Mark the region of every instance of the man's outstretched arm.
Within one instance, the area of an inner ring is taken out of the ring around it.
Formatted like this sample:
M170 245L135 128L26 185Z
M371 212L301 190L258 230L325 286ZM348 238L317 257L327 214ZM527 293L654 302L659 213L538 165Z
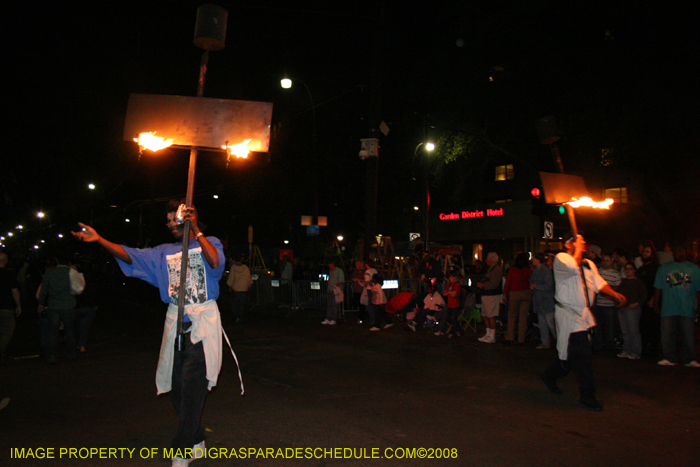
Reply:
M79 224L83 230L79 232L71 232L76 239L85 242L96 242L100 245L112 255L128 264L132 264L131 258L122 246L109 241L102 237L91 227L80 222Z

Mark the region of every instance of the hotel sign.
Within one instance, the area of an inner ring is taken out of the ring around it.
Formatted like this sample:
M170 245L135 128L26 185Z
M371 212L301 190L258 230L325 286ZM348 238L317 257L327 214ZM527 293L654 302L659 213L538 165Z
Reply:
M499 209L486 209L486 211L481 210L469 211L462 211L461 215L457 213L451 213L447 214L443 213L438 214L441 221L448 220L464 219L475 218L483 218L485 212L487 217L495 217L504 215L504 208Z
M437 241L493 240L497 239L541 236L539 218L532 215L532 202L528 200L481 206L471 206L456 210L441 210L431 218L431 227L432 237Z

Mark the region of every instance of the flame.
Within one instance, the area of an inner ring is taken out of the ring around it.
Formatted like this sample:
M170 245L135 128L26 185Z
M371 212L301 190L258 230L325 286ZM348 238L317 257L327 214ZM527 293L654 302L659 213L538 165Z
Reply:
M165 140L165 138L155 136L155 132L139 133L139 137L134 139L142 149L148 149L154 152L164 148L168 147L173 144L173 139L169 139Z
M247 139L242 142L235 145L228 146L228 145L223 146L222 149L226 149L230 155L234 155L238 158L247 158L249 153L251 150L249 143L253 140Z
M606 209L610 209L610 206L613 204L614 200L609 198L604 201L600 202L594 202L591 198L587 197L583 197L579 199L575 198L570 201L566 203L575 208L583 206L595 208Z

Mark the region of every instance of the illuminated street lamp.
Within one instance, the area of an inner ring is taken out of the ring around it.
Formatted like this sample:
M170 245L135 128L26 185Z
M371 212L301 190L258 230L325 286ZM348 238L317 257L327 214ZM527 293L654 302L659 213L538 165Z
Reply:
M88 187L90 190L94 190L96 188L95 184L91 183L90 184L89 182Z
M315 104L312 95L308 86L303 80L296 78L294 79L301 83L305 89L309 99L312 116L312 131L311 150L314 163L313 165L314 169L313 173L314 179L314 224L318 224L319 210L318 176L318 168L320 164L317 158L317 136L316 121ZM283 89L291 89L293 85L293 81L289 77L285 77L280 80L280 84Z
M425 245L426 251L429 251L430 245L430 180L428 176L428 155L424 159L424 173L426 192L425 228ZM435 150L435 144L431 142L421 142L416 147L414 151L414 157L417 157L417 152L421 146L425 145L425 151L429 153ZM416 207L413 208L417 211Z

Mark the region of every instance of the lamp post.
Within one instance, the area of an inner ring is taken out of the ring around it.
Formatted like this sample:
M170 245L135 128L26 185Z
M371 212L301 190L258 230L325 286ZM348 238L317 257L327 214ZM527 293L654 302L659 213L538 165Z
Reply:
M318 166L317 139L317 131L315 105L312 95L308 86L303 80L296 78L294 79L301 83L306 91L310 102L312 117L312 136L311 147L313 163L314 191L314 217L313 221L316 226L318 224L319 208L318 175ZM290 77L285 77L280 80L280 84L283 89L291 89L293 85L293 81Z
M426 251L429 251L430 243L430 180L428 174L428 160L426 155L423 165L424 167L424 176L426 192L425 226L425 245ZM421 142L416 147L414 151L414 157L417 157L417 153L420 147L425 145L425 150L428 154L436 148L433 142Z

